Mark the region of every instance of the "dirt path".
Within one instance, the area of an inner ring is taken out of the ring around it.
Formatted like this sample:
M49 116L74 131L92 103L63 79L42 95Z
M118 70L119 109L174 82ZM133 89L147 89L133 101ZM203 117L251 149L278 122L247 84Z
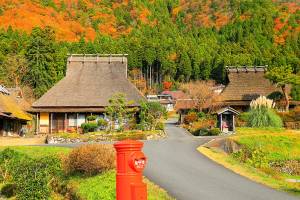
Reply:
M33 145L44 144L45 142L45 136L41 136L30 138L11 137L2 137L1 135L0 140L0 146L12 146L29 145Z

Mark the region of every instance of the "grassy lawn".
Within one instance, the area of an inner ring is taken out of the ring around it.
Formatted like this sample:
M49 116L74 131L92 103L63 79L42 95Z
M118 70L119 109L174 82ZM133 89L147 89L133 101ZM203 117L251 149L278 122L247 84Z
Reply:
M102 199L109 200L115 200L115 175L116 177L115 171L109 171L109 172L99 175L91 177L81 178L83 177L72 177L70 183L73 188L77 191L76 193L80 198L88 200ZM146 179L144 180L147 184L148 194L148 199L151 200L169 200L173 199L167 193L167 192L157 186L148 180Z
M290 164L289 169L292 169L296 171L300 169L299 163L300 157L300 131L266 128L268 129L239 128L236 135L229 138L233 140L241 146L241 151L229 155L217 148L213 148L199 147L198 150L211 159L231 170L252 180L269 186L276 189L286 191L300 196L300 183L295 183L287 182L286 179L293 179L300 180L300 175L297 173L290 173L281 170L274 166L287 162L292 161L293 165Z
M80 199L92 200L99 199L111 200L115 199L115 172L116 171L112 170L98 175L89 177L85 176L72 176L68 177L68 188ZM32 157L41 157L47 155L58 155L65 154L71 151L71 148L59 147L21 146L16 147L9 147L12 149L23 153L28 155ZM148 195L148 200L170 200L174 199L168 195L166 191L157 186L145 178L145 182L147 183ZM61 200L65 198L58 194L52 193L52 199L57 200ZM4 149L6 147L0 147L0 151ZM1 189L1 183L0 186Z

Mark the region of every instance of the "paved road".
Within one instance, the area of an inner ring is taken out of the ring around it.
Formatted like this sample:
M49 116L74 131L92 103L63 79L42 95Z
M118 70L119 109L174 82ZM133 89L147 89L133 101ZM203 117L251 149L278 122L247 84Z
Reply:
M173 124L170 123L166 125L166 131L168 135L168 138L160 141L149 141L145 142L144 151L148 157L148 163L145 174L148 178L165 189L174 197L178 200L289 200L300 199L281 192L279 192L251 181L234 173L211 161L197 151L196 148L207 141L207 139L197 139L189 135L182 129L177 127Z

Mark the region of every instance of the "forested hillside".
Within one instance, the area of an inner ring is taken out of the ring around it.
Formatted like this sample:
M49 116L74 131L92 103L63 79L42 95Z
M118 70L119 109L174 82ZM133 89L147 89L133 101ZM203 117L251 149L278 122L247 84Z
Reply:
M32 89L37 98L64 76L67 53L129 53L129 69L141 69L145 77L152 70L152 82L159 84L165 79L176 81L187 81L195 79L214 79L218 82L226 82L224 70L226 65L267 65L271 67L291 65L295 73L300 73L300 4L295 1L263 0L153 0L146 1L135 0L0 0L0 82L8 86L20 86Z

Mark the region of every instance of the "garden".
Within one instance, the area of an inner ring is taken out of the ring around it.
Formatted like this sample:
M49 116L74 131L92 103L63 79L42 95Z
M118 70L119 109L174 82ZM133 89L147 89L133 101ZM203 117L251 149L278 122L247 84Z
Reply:
M18 147L1 149L0 154L0 198L27 200L50 199L56 200L65 199L77 199L94 200L96 199L115 200L115 153L112 145L89 144L74 149L59 147ZM163 190L146 179L148 191L148 199L157 200L166 200L173 199Z
M134 107L131 102L127 101L126 96L121 93L117 93L109 99L109 104L105 110L105 116L104 118L94 115L87 116L87 122L82 124L79 133L75 130L65 133L65 132L48 135L46 139L46 143L69 143L88 142L111 141L128 139L143 140L157 139L165 137L164 126L163 120L168 117L166 110L159 102L140 102L140 108Z
M300 177L300 129L290 129L284 128L287 119L296 121L299 120L299 107L289 112L279 113L274 110L275 105L273 101L264 97L260 97L252 101L249 112L244 113L239 116L238 124L242 127L237 128L236 134L229 137L214 141L197 149L208 157L239 174L240 174L260 183L267 185L273 188L289 192L300 196L300 187L299 183Z

